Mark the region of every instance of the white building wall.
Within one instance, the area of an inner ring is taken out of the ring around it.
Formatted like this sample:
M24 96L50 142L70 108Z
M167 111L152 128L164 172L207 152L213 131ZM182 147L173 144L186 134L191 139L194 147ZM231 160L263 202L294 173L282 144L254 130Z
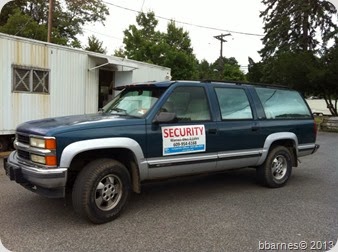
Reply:
M60 116L85 113L86 103L85 101L86 97L86 83L88 80L87 76L88 72L88 58L86 54L81 54L76 51L65 50L62 48L50 48L49 51L50 57L50 95L51 103L50 116Z
M87 69L90 69L95 66L95 62L90 59L87 60L86 72L85 77L86 75L85 89L84 87L85 105L85 112L86 114L90 113L94 113L98 111L98 93L99 73L99 69L97 69L90 71Z
M133 73L135 70L134 71L116 72L115 73L115 87L117 87L133 83Z
M83 51L66 47L8 35L0 34L0 135L5 134L13 134L18 124L26 121L50 117L97 112L98 104L99 68L91 69L101 65L95 60L99 57L101 61L113 61L138 65L136 69L128 71L119 65L115 65L115 86L119 86L137 82L157 80L165 80L167 76L170 76L170 69L135 61ZM12 93L13 65L24 66L42 69L49 69L49 94L17 93Z
M1 101L2 107L0 119L0 133L4 134L8 133L12 133L13 129L19 124L25 121L45 117L49 115L50 109L50 96L46 95L25 93L12 93L12 87L13 71L12 69L13 65L27 66L32 67L47 69L49 68L49 60L48 49L46 46L29 43L23 43L19 40L5 39L0 39L1 57L0 63L1 75Z
M139 80L146 81L159 81L170 80L170 69L163 67L154 67L154 65L152 65L144 63L140 63L140 68L133 71L133 78L132 82L139 82Z
M11 104L11 100L9 96L11 89L11 65L7 63L11 61L11 57L9 51L10 45L10 41L6 40L0 39L0 53L1 57L0 64L0 134L4 134L9 133L12 128L11 125L11 111L12 113Z

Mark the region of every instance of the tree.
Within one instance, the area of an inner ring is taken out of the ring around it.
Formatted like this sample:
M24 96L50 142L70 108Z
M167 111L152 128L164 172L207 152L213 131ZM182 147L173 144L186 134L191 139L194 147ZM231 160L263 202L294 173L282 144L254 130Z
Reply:
M223 80L242 81L246 81L246 78L244 73L240 70L240 66L235 58L233 57L228 58L224 57L219 57L214 63L210 65L214 78L212 79L219 80Z
M198 78L201 80L212 80L216 79L216 75L215 73L217 69L216 70L212 68L211 64L209 64L205 59L201 61L198 66Z
M106 54L107 52L106 48L103 48L103 42L99 40L93 35L89 37L88 38L88 45L89 46L85 47L85 50L94 52Z
M249 70L248 77L250 81L255 81L272 83L285 85L296 89L306 94L319 95L324 97L332 114L337 114L337 106L332 103L332 99L337 99L337 67L335 59L338 57L338 53L335 46L330 48L331 42L337 41L338 30L337 26L333 21L333 17L337 17L337 11L333 4L325 0L261 0L267 6L260 16L263 17L265 34L264 38L262 39L264 46L260 51L262 57L262 61L257 63L249 60Z
M318 48L319 44L318 37L318 31L322 34L323 45L325 46L328 41L333 38L337 31L337 26L332 20L332 16L337 13L337 11L333 4L328 1L324 0L261 0L267 6L265 10L261 12L260 17L263 17L265 34L263 40L264 48L259 51L263 59L273 56L276 52L283 52L290 51L294 52L301 51L310 51L315 52Z
M13 13L8 19L7 23L2 26L0 26L0 32L8 34L11 34L23 37L30 38L38 40L43 40L47 38L47 27L43 26L41 26L31 17L27 15L22 13L19 9L15 9Z
M174 79L197 79L197 59L193 53L193 49L191 45L191 41L189 35L189 33L180 28L176 26L175 22L172 21L168 23L167 29L167 33L163 34L165 43L163 55L160 59L160 64L163 59L163 65L172 68L172 75Z
M296 89L304 93L310 93L313 88L310 81L309 76L312 70L316 67L318 60L311 52L301 52L297 53L291 52L284 52L270 58L263 63L261 68L263 75L260 81L262 82L283 85Z
M107 14L109 14L108 9L102 0L94 0L96 1L88 0L71 1L59 0L61 1L54 0L54 6L52 28L52 42L59 44L73 46L79 46L80 44L76 36L82 33L82 26L87 23L94 22L103 22ZM25 19L21 16L25 15L30 17L35 22L34 25L39 26L41 30L47 30L48 8L48 1L42 0L33 0L29 1L17 0L6 4L0 16L0 28L7 25L13 28L7 29L7 33L15 35L16 33L18 35L21 28L34 23L30 21L26 24ZM31 38L38 39L46 42L47 34L45 38L40 37L29 37ZM18 22L21 21L17 29L14 29L13 24ZM15 11L19 9L22 15L17 15ZM29 35L29 32L24 35Z
M337 72L338 66L338 38L336 38L335 45L325 51L324 55L319 59L317 64L313 68L311 72L308 76L311 82L314 87L312 91L314 95L318 95L324 98L327 105L327 107L330 111L332 115L338 116L338 105L337 107L338 99L338 70Z
M123 41L124 45L124 49L121 49L115 52L115 56L126 57L134 60L157 64L164 50L161 46L163 46L163 38L161 33L155 30L158 23L153 12L149 12L147 13L140 13L136 18L137 25L130 25L129 28L124 31L124 37Z
M248 72L246 75L247 79L251 82L262 82L263 74L263 63L261 62L254 62L254 61L250 56L248 59L249 63L248 68Z
M115 56L126 57L136 60L164 66L172 68L172 79L197 79L197 61L192 49L189 34L181 28L177 27L174 21L169 22L167 28L167 32L163 33L155 30L158 23L153 12L149 12L147 13L140 13L136 18L137 25L130 25L128 29L123 32L125 36L123 41L124 45L124 49L121 48L115 52Z

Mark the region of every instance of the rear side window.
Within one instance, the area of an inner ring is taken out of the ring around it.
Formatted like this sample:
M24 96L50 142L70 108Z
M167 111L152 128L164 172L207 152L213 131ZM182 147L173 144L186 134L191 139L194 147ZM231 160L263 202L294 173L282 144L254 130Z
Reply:
M311 118L311 114L303 99L299 93L295 91L289 90L283 90L268 88L256 88L256 91L260 99L264 109L267 119L296 119Z
M220 108L222 121L223 120L248 119L253 119L251 108L246 94L243 89L227 88L215 88L215 90L218 100Z

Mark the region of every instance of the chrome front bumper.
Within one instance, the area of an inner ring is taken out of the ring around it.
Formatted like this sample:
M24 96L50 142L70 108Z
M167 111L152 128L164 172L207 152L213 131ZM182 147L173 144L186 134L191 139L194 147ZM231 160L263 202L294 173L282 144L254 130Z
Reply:
M67 168L41 168L32 166L27 163L22 162L18 159L16 150L9 155L7 160L4 165L5 171L6 169L6 174L11 180L15 181L23 186L28 189L39 194L49 197L58 198L65 196L65 190L67 178Z

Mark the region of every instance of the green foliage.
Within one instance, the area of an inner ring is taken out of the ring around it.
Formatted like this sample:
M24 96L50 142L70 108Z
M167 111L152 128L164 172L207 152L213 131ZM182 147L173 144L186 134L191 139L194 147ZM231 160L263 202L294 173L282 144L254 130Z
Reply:
M239 66L237 66L233 64L224 64L223 76L223 80L243 81L246 81L246 77L244 73L240 70Z
M7 23L5 24L6 25L0 26L0 32L8 34L11 34L23 37L30 38L38 40L43 40L47 38L47 27L43 26L41 26L31 17L27 15L22 13L19 9L15 9L13 13L8 19Z
M246 76L249 81L259 83L257 82L262 82L263 78L263 63L261 62L257 62L259 63L254 62L252 58L249 57L248 59L249 63L248 68L248 72L246 75Z
M283 85L298 89L303 92L309 91L309 84L308 75L314 67L316 63L316 59L311 53L307 52L291 53L293 52L284 52L286 53L281 53L270 59L264 64L263 73L264 73L263 82L274 83Z
M125 57L136 60L150 63L157 64L163 50L163 38L160 32L154 31L158 23L153 12L149 12L147 13L140 13L136 18L138 26L134 25L130 25L128 29L124 31L124 37L123 41L124 45L124 51L122 48L114 55Z
M172 79L204 79L227 80L245 80L246 78L235 58L226 58L218 59L215 63L211 64L204 60L199 64L193 52L193 50L188 32L183 30L181 27L177 27L174 21L168 23L166 32L160 32L155 30L158 23L153 12L139 14L136 19L137 25L130 25L128 29L124 31L124 47L115 51L115 56L123 57L164 66L171 68Z
M94 52L106 54L107 52L106 48L103 48L103 42L98 39L93 35L89 37L88 38L88 45L89 46L85 47L85 50Z
M333 21L333 17L337 17L337 11L333 4L325 0L261 0L267 6L260 16L263 17L265 33L263 40L264 47L260 52L263 61L256 63L249 59L249 71L247 75L249 81L271 83L285 85L291 87L309 95L316 95L324 97L330 110L333 115L338 115L337 111L338 85L338 51L337 47L338 33L337 25ZM327 43L330 41L336 41L335 45L330 48ZM319 32L322 36L317 36Z
M285 52L290 51L294 52L301 51L317 51L319 44L317 33L321 33L324 46L326 42L333 38L337 31L337 25L332 21L332 17L336 15L337 11L333 4L328 1L324 0L262 0L263 4L265 4L266 8L259 16L263 17L265 34L264 38L262 40L265 47L259 52L264 60L278 52Z
M174 79L192 79L196 78L197 74L196 70L197 66L197 61L192 49L191 42L188 32L184 31L183 28L178 28L172 20L167 27L167 33L162 35L164 38L164 46L160 48L164 49L161 56L160 61L164 66L169 66L172 70L172 75Z
M208 71L203 70L204 73L213 78L205 78L205 76L202 76L202 79L207 79L220 80L225 81L223 80L242 81L246 81L246 77L244 73L240 70L240 66L237 61L234 57L227 58L225 57L221 57L223 58L218 58L214 63L210 64L209 69ZM206 67L205 63L201 62L205 65L202 67L206 68Z
M52 42L57 44L80 47L80 43L76 36L82 33L82 26L87 23L94 22L103 22L107 14L109 14L108 9L102 0L88 0L68 1L62 0L58 1L54 0L54 6L52 26ZM9 34L23 36L44 41L47 41L47 26L49 6L48 5L48 1L42 0L32 0L30 1L16 0L5 5L0 15L0 29ZM35 33L30 31L22 33L23 32L19 30L24 27L29 30L34 29ZM46 36L42 36L42 32L46 32ZM14 24L17 24L17 29L15 29ZM20 9L21 15L17 14ZM31 17L28 22L27 17Z
M328 108L332 114L338 116L338 70L337 72L338 66L338 38L336 38L335 44L330 48L324 52L324 55L320 59L319 64L313 69L310 78L315 88L314 91L317 95L318 94L324 98L327 104Z
M172 79L192 79L197 78L197 61L192 48L188 32L186 32L181 28L177 27L173 21L168 23L166 34L155 30L158 23L153 12L149 12L147 13L140 13L136 19L137 25L130 25L128 29L124 31L124 49L121 48L115 51L115 56L126 57L136 60L164 66L172 68Z
M218 71L216 68L216 70L211 67L213 66L206 61L207 60L202 60L198 66L198 79L203 80L211 80L216 79L216 73L214 72Z

